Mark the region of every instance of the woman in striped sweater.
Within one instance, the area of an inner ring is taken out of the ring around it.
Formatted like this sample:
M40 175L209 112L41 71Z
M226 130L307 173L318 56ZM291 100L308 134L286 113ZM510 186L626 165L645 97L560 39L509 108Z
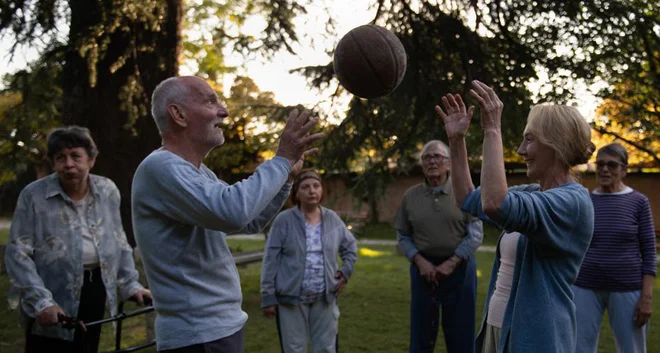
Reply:
M576 352L585 353L593 353L597 351L599 333L604 310L608 310L610 325L614 332L617 352L646 353L646 334L652 309L653 281L656 274L657 264L654 229L650 206L647 197L627 186L623 182L629 157L624 147L616 143L601 148L597 155L597 179L600 185L591 194L595 212L594 234L577 279L573 287L577 309L578 339Z

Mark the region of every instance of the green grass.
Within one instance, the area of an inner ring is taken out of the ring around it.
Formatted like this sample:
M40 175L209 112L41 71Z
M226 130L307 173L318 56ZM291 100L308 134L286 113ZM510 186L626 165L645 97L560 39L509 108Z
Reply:
M409 335L409 263L405 258L397 254L393 246L370 247L365 253L365 247L361 247L362 251L357 263L355 272L340 299L340 347L343 352L372 352L397 353L407 351ZM261 313L259 287L261 263L257 263L239 268L244 295L243 308L250 315L245 330L246 353L279 353L279 345L275 322L264 317ZM0 316L4 318L0 323L0 351L10 353L22 352L23 338L23 331L18 325L16 312L8 312L6 305L0 305ZM494 254L481 252L477 254L478 270L477 326L483 311L484 300ZM126 320L123 332L123 348L145 341L144 317L140 316ZM614 340L606 318L604 319L601 334L599 353L615 353ZM655 328L651 327L647 340L648 352L660 352L660 335L654 334ZM105 326L101 346L102 351L113 349L114 345L111 326ZM229 240L231 247L240 245L246 249L263 247L263 241ZM654 313L660 312L660 279L655 281L655 290ZM7 275L0 275L0 292L5 294L8 287ZM445 352L443 341L439 339L435 352ZM131 304L127 304L127 312L136 308Z
M7 353L24 353L24 329L19 325L18 314L16 311L9 311L5 300L5 295L9 286L8 278L6 274L0 274L0 290L3 300L0 306L0 315L3 319L0 322L0 352ZM146 342L145 315L142 315L123 320L122 341L122 348L126 348ZM104 324L100 346L100 352L110 351L114 350L115 346L114 330L110 324ZM136 305L132 303L126 303L125 312L129 312L137 309ZM156 352L155 347L140 351L152 353Z
M396 240L396 229L389 223L369 223L371 224L366 224L358 229L352 230L357 239L385 239ZM494 227L488 225L484 225L484 235L483 244L492 246L496 245L500 233L501 232Z
M236 239L232 239L229 236L227 242L232 252L232 253L249 252L249 251L262 250L264 249L264 244L265 240L252 240Z
M9 229L0 229L0 244L7 244L9 240Z
M409 264L407 260L396 253L392 247L370 247L370 249L386 252L384 256L375 257L359 256L355 272L340 299L340 347L343 352L403 352L408 350L409 330ZM259 279L260 267L256 264L240 269L244 299L244 309L250 316L246 329L246 352L279 353L276 327L274 321L264 318L260 311ZM485 296L494 254L481 252L477 254L478 271L477 327L479 324L483 309ZM602 326L599 353L615 353L614 340L606 317ZM648 334L648 352L660 351L660 335ZM445 352L441 332L435 352ZM655 284L655 297L660 299L660 279ZM654 303L654 312L659 312L660 304L657 299Z
M356 228L351 230L357 239L379 239L396 240L396 231L394 227L389 223L368 223Z
M141 315L129 318L123 321L122 336L122 341L121 348L124 349L147 342L146 323L147 315L153 317L156 313L151 313L146 315ZM99 351L99 352L114 351L115 349L115 332L109 324L104 324ZM125 305L124 312L129 313L140 308L135 304L130 302ZM156 348L154 346L139 352L143 352L156 353Z

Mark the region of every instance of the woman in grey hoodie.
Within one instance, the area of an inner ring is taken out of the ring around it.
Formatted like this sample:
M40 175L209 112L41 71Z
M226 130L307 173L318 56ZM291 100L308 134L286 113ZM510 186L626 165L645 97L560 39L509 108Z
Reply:
M262 306L265 317L276 317L283 353L305 353L310 339L313 353L333 353L337 351L337 339L339 311L336 299L352 274L357 255L357 248L355 238L335 212L320 205L323 193L321 174L313 170L305 170L298 174L293 184L292 197L296 206L284 211L277 216L272 225L266 244L261 279ZM342 267L338 266L337 255L342 259Z

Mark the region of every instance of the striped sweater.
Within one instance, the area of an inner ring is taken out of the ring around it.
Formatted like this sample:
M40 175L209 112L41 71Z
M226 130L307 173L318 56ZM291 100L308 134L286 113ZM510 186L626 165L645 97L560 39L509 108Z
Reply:
M656 246L653 221L649 202L646 196L630 188L617 193L606 194L595 191L590 194L594 206L595 214L594 234L577 279L575 285L589 289L611 291L628 291L641 289L643 275L656 275L657 265Z

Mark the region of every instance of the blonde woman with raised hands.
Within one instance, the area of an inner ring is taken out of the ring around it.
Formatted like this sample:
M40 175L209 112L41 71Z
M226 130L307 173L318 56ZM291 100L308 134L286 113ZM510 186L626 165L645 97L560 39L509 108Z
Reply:
M442 98L443 108L436 106L436 111L443 120L449 141L455 199L463 210L497 226L502 230L491 275L481 329L476 340L476 351L486 353L523 352L574 353L576 341L576 313L571 285L576 278L593 233L594 212L588 191L576 181L572 173L572 167L586 162L594 151L589 125L574 107L550 104L534 106L529 114L523 140L517 152L526 160L528 177L539 183L509 187L506 180L501 129L503 104L493 89L478 81L473 81L469 95L479 104L484 137L480 187L475 189L470 176L465 138L474 110L472 106L467 109L460 95L449 94Z

